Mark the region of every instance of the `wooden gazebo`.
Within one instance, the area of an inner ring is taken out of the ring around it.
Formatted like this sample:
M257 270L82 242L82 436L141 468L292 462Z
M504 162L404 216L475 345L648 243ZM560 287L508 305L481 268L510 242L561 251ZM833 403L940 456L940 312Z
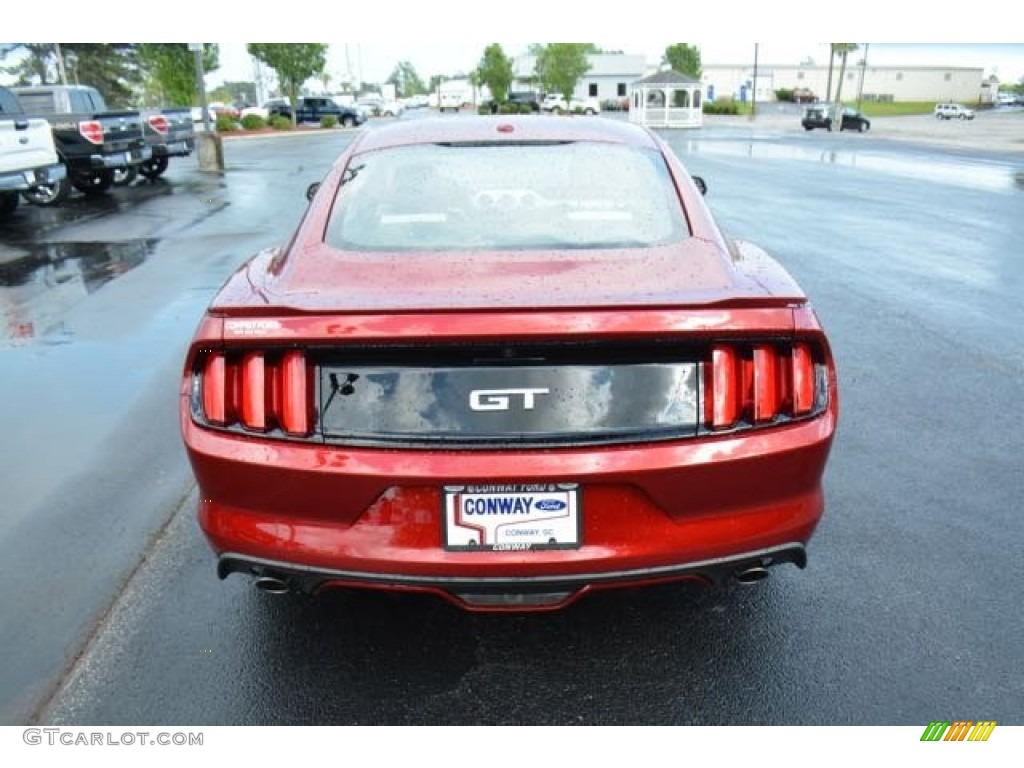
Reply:
M703 123L701 82L672 70L663 70L636 81L631 84L629 121L651 127L700 127Z

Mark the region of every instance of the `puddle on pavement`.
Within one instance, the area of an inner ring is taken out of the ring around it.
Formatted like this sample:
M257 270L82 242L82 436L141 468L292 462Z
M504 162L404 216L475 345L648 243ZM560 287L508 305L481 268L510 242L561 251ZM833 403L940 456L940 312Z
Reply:
M62 323L69 310L103 285L140 265L154 252L158 239L143 239L115 243L85 242L0 244L0 346L30 342L35 340L57 343L68 339Z
M916 159L909 156L867 151L796 146L762 141L727 141L694 139L685 142L685 151L690 154L730 155L773 160L802 160L851 167L908 178L985 190L1021 189L1024 172L1006 165L952 160L933 155Z

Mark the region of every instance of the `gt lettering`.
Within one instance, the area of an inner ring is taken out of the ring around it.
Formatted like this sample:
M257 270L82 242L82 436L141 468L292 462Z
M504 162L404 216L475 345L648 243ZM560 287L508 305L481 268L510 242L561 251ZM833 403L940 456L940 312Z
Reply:
M475 411L506 411L510 409L510 403L513 396L521 395L523 400L523 410L533 410L535 405L535 396L550 394L549 388L515 388L513 389L476 390L470 391L469 402L470 408Z

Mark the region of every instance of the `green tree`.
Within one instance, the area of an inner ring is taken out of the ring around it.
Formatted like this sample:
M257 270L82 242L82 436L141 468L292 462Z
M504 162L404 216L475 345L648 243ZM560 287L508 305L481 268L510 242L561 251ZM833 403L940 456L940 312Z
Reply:
M140 62L144 70L155 82L161 94L161 101L164 106L191 106L199 104L195 68L195 54L183 43L144 43L139 45L138 53ZM219 48L217 44L205 43L203 53L203 65L205 73L219 68Z
M415 94L424 93L427 89L414 67L409 61L401 61L396 65L389 78L384 82L394 84L396 88L396 92L399 97L406 97Z
M667 63L672 70L700 81L702 73L702 66L700 52L698 47L684 43L676 43L666 47L663 58L663 63Z
M476 70L476 76L479 83L487 86L490 91L493 100L500 103L506 100L509 88L514 78L513 60L505 54L500 44L494 43L486 47Z
M543 47L537 57L534 71L544 91L558 93L568 102L579 80L591 68L587 55L594 48L594 44L566 43L552 43Z
M276 72L280 86L292 105L292 123L296 124L296 111L294 107L298 101L301 87L305 81L326 69L327 44L307 43L299 44L251 43L246 47L250 55L265 63Z
M39 84L43 85L59 81L55 65L55 49L53 44L47 43L4 44L0 57L4 59L11 54L21 52L22 56L17 63L3 67L2 72L15 78L15 85L20 86Z
M132 107L136 100L136 93L142 86L144 78L138 59L138 44L128 43L60 43L60 49L68 82L94 86L102 95L110 108ZM5 46L4 57L19 51L23 57L20 63L4 69L7 73L14 76L18 85L46 84L60 81L56 44L16 43Z

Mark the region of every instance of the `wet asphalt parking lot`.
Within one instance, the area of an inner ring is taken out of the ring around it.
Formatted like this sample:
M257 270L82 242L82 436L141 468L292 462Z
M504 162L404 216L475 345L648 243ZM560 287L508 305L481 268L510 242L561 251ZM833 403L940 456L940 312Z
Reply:
M220 583L193 517L196 496L178 432L176 395L183 352L206 303L229 273L260 247L285 242L305 207L304 188L321 177L352 136L344 132L228 141L224 176L200 174L191 160L174 162L163 180L118 189L96 201L79 195L57 210L24 207L0 227L0 488L0 556L7 582L0 592L0 722L62 724L925 724L937 718L1024 723L1024 615L1014 581L1022 563L1024 480L1020 410L1024 392L1023 152L853 134L801 131L777 121L753 126L731 123L663 134L691 171L707 178L711 208L728 234L760 244L782 260L812 298L833 343L841 385L841 420L826 479L828 508L812 543L806 572L784 565L757 586L716 589L677 585L591 595L560 614L472 616L430 597L338 592L317 599L260 595L239 575Z

